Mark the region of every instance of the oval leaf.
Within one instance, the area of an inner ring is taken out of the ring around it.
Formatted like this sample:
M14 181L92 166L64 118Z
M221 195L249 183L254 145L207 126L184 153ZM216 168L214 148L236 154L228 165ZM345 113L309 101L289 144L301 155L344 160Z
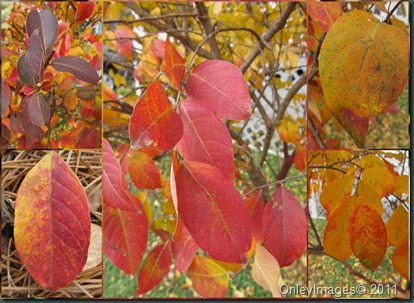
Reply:
M19 58L18 62L17 69L19 77L24 83L30 86L34 86L36 83L35 79L34 79L29 71L29 68L26 62L26 54L24 54Z
M198 245L215 259L231 263L244 263L247 259L247 253L250 249L252 237L251 221L246 208L240 194L224 174L218 169L207 164L194 162L184 161L184 163L178 170L175 176L177 198L178 202L178 212L183 222Z
M30 74L34 79L36 83L41 82L44 78L44 66L45 62L44 49L42 38L42 35L40 29L36 29L30 37L26 54L26 63Z
M161 187L161 179L160 174L156 165L150 156L145 153L138 152L127 155L128 159L128 169L131 179L135 186L139 188L151 189L155 189Z
M200 295L206 298L222 298L226 295L229 285L229 280L228 276L227 271L215 262L205 257L201 256L195 256L193 261L191 265L188 270L191 279L193 283L194 290Z
M149 146L155 142L157 148L161 150L171 150L181 138L183 131L183 126L180 116L175 112L171 103L167 97L159 80L157 80L150 85L135 106L129 122L129 132L131 144L134 148L139 149Z
M191 99L211 109L217 117L229 119L242 120L250 118L252 109L252 104L248 88L241 72L239 68L233 64L225 61L217 60L207 60L196 67L190 75L187 81L187 96Z
M1 80L1 117L3 118L7 112L11 100L12 94L12 93L8 84L3 80Z
M256 245L255 259L253 264L252 273L252 278L261 286L272 293L273 297L282 297L279 289L280 267L277 261L264 247L259 244Z
M355 209L352 219L352 223L350 231L351 233L351 248L353 253L360 261L363 266L371 270L375 270L381 263L384 257L386 251L387 245L386 228L380 215L372 208L364 204L360 204Z
M44 47L46 51L46 54L50 53L56 41L58 34L58 22L54 14L47 8L45 8L40 12L41 28L42 34Z
M409 245L408 233L406 233L404 237L399 241L393 253L392 258L392 262L393 266L395 269L399 274L407 279L409 279Z
M143 208L141 206L141 212L124 210L117 208L113 208L104 203L103 206L103 215L104 251L112 262L123 271L128 274L133 275L135 274L142 259L145 251L148 235L148 222Z
M139 273L138 280L138 287L135 295L145 294L161 282L168 273L169 272L169 268L172 263L170 248L170 242L166 242L156 247L149 253L144 262Z
M15 244L22 263L40 286L55 291L59 288L68 284L80 273L87 260L91 226L88 202L85 192L78 178L57 153L49 153L29 171L19 188L16 199L14 228Z
M42 126L49 122L50 116L50 110L51 112L50 106L48 100L44 95L39 92L35 92L34 94L24 97L22 101L22 106L27 112L29 118L32 123L37 126Z
M221 170L231 180L234 174L233 152L232 141L228 130L223 121L213 115L212 111L208 108L198 103L191 100L187 100L180 103L177 111L182 119L184 130L182 138L177 144L177 148L184 158L189 161L206 163L216 167Z
M27 30L29 37L30 37L34 30L35 30L41 27L41 23L40 14L37 10L32 10L34 11L31 11L27 18L26 25Z
M65 56L54 59L51 64L56 70L70 73L77 77L78 79L95 85L99 82L100 78L97 72L92 67L89 63L82 59L74 56Z
M265 208L263 220L263 238L266 249L276 258L281 267L287 266L291 264L302 255L306 247L307 239L307 224L305 212L297 199L285 187L279 187L268 202Z

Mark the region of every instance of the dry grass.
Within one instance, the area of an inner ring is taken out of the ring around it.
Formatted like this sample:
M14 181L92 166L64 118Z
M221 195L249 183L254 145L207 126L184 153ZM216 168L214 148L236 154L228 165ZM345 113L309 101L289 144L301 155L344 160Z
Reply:
M98 259L100 263L92 268L85 270L71 283L55 292L40 287L22 265L14 245L13 233L14 217L14 204L19 186L30 169L49 151L35 150L25 151L2 151L2 168L1 172L2 196L1 251L2 258L1 271L1 292L2 298L96 298L102 296L102 261ZM102 196L101 191L102 181L101 151L87 150L71 151L57 151L79 178L86 192L89 201L92 223L102 227Z

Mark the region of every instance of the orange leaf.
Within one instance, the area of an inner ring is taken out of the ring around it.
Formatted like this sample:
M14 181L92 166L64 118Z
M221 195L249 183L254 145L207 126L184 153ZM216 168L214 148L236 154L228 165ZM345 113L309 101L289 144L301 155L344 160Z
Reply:
M389 219L386 225L387 234L388 242L391 246L396 246L401 239L408 233L409 229L409 220L407 212L401 204L393 213Z
M161 70L166 74L171 81L173 86L174 86L180 90L182 90L182 81L184 76L185 70L185 61L172 45L167 37L165 44L165 54L164 59L161 66Z
M213 261L205 257L201 256L195 256L193 262L189 268L188 271L194 287L198 294L206 298L220 298L225 297L229 286L229 279L226 270Z
M15 244L23 265L42 288L48 288L54 291L72 282L81 271L87 260L91 225L87 196L78 178L58 154L52 152L43 157L28 173L19 188L16 199L14 228Z
M175 266L175 270L181 272L185 272L191 264L193 260L198 247L197 245L180 218L178 218L174 238L172 245L172 252L173 256L176 261Z
M331 26L342 14L342 4L339 2L318 2L310 1L308 4L308 13L310 17L320 25L325 32L328 32Z
M160 187L161 183L160 174L156 165L150 156L144 153L136 152L128 155L128 169L132 181L138 188L155 189Z
M355 178L350 176L345 176L337 179L327 185L323 190L320 196L320 201L322 205L327 212L327 218L329 221L329 218L335 211L337 209L342 205L343 201L347 201L352 193L352 189Z
M387 245L386 228L380 215L372 208L363 204L359 204L355 209L352 218L352 223L350 231L351 233L351 249L354 254L360 261L363 266L371 270L375 270L381 263L384 257L386 251Z
M397 272L407 279L409 279L409 244L408 233L398 242L397 246L394 251L392 257L392 263Z
M171 150L181 138L183 131L183 125L180 116L175 112L171 103L167 97L159 80L157 80L150 85L135 106L130 119L129 128L129 132L132 146L137 149L143 148L155 143L157 148L163 150Z
M252 273L252 278L261 286L272 293L273 297L282 298L281 294L279 290L279 286L278 284L280 276L280 267L276 259L261 245L257 245L256 248L255 259L253 264Z
M159 245L152 250L148 255L145 260L142 266L138 276L138 287L135 295L145 294L161 282L168 273L172 261L170 249L170 242L168 241L163 244Z

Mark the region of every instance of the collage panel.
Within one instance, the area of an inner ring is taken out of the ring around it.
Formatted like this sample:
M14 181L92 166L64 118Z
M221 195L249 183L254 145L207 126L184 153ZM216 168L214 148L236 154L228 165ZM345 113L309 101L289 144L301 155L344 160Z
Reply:
M321 150L308 152L308 197L309 215L308 238L308 287L313 289L312 296L322 298L395 298L410 299L409 260L410 251L409 246L410 229L409 202L409 152L404 150Z
M307 236L306 201L306 143L306 7L305 3L261 2L252 3L226 2L104 2L104 80L103 88L104 118L104 185L103 189L104 235L104 298L229 298L304 297L291 289L306 285L306 244ZM284 294L278 289L283 284Z
M3 150L1 155L2 161L1 177L2 183L2 211L1 234L2 253L1 274L1 297L17 299L40 298L100 298L102 294L102 150L64 151L24 150Z
M2 126L1 147L6 149L88 149L101 148L102 126L102 100L101 96L102 84L101 78L102 70L102 6L100 2L71 2L67 1L57 2L2 1L1 19L2 23L2 91L1 106Z
M308 41L309 55L308 104L308 141L310 149L362 148L387 149L408 149L410 145L409 126L409 89L408 85L409 65L409 1L361 2L326 2L322 3L312 2L308 3Z

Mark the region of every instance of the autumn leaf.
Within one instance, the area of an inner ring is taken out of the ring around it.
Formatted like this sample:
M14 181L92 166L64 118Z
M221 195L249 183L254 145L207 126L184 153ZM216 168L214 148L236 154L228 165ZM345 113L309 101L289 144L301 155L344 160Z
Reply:
M169 272L169 268L172 262L170 247L171 243L168 241L163 244L156 246L147 256L140 270L138 277L138 287L135 293L136 296L147 293L149 291L154 287L160 283Z
M226 270L219 265L213 261L205 257L201 256L195 256L193 261L191 265L188 270L189 275L193 283L193 287L198 294L206 298L220 298L225 297L229 286L229 279Z
M103 224L104 244L103 248L106 254L113 263L127 274L134 275L136 272L145 252L148 235L148 222L143 207L139 208L141 212L128 210L122 210L118 208L113 208L104 203L103 206Z
M131 179L135 186L139 188L154 189L161 187L161 181L160 174L156 165L150 156L145 153L139 152L127 155L128 163L128 170L130 174Z
M403 237L408 233L409 229L409 218L408 214L403 205L399 205L394 211L388 221L386 225L387 237L388 243L392 246L396 246Z
M165 52L164 59L161 66L161 70L166 74L171 81L173 86L174 86L180 90L182 90L182 81L184 76L185 70L185 61L172 45L167 37L165 44Z
M345 176L337 179L327 185L323 190L320 197L320 201L322 205L327 212L327 220L335 211L335 210L339 208L343 201L347 201L351 195L354 182L355 178L350 176Z
M52 152L45 155L27 174L19 188L16 199L14 228L15 244L23 265L40 286L54 291L72 282L81 271L87 260L91 225L87 196L79 180L74 173L58 154Z
M273 297L281 298L282 296L279 289L280 268L277 260L273 257L271 253L267 251L264 247L259 244L256 247L256 251L252 271L252 278L261 286L272 293Z
M173 106L166 96L161 83L157 80L150 85L135 106L129 122L129 131L131 144L134 148L139 149L146 147L154 143L157 148L163 150L171 150L181 138L183 131L183 126L180 116L174 110Z
M198 245L201 248L214 258L218 260L233 263L244 263L247 259L247 252L250 248L252 238L251 221L243 201L239 193L234 186L220 170L207 164L187 161L185 160L175 175L176 188L178 204L178 213L183 222Z
M180 218L178 216L177 224L172 244L172 253L175 260L175 270L180 271L178 272L183 272L187 271L193 260L198 247L188 230L185 226Z
M89 63L82 59L74 56L65 56L54 59L51 64L56 70L65 72L69 72L75 76L80 80L96 85L99 82L100 78L96 71L92 67Z
M291 264L302 255L306 247L307 239L307 223L305 213L302 207L295 197L291 194L289 190L283 187L279 187L275 192L267 203L264 211L263 220L263 241L266 248L277 260L281 267L287 266Z
M408 233L406 233L399 241L393 253L392 258L392 263L397 272L401 274L404 278L409 279L409 242Z
M325 32L328 32L332 24L341 16L343 11L342 8L342 4L339 2L323 2L325 3L314 1L309 1L307 8L309 16L315 21L319 23L319 24Z
M252 105L248 88L241 72L236 66L229 62L218 60L207 60L197 66L190 75L187 81L187 94L188 98L205 106L211 109L217 117L222 118L238 120L244 120L250 118L252 110Z
M186 100L179 104L177 111L182 120L184 129L182 138L177 144L177 149L185 159L189 161L200 162L212 165L223 171L230 181L233 179L234 172L232 140L226 126L221 120L214 116L211 110L198 103L191 100Z
M261 191L256 191L247 196L244 200L250 216L252 221L252 230L254 238L260 243L263 239L263 233L262 229L263 223L263 218L265 207L265 202Z
M49 103L47 98L43 94L39 92L35 92L34 94L24 97L21 102L22 102L21 107L26 109L29 118L32 123L37 126L41 126L46 124L49 122L51 111Z
M3 80L1 80L1 118L2 118L6 115L10 102L12 95L12 93L8 84Z
M344 127L347 132L352 136L358 147L364 147L367 124L367 118L376 116L390 106L400 94L408 79L409 54L408 36L400 28L379 21L371 14L361 10L355 10L347 13L340 17L331 27L323 42L320 55L319 71L326 103L332 113Z

